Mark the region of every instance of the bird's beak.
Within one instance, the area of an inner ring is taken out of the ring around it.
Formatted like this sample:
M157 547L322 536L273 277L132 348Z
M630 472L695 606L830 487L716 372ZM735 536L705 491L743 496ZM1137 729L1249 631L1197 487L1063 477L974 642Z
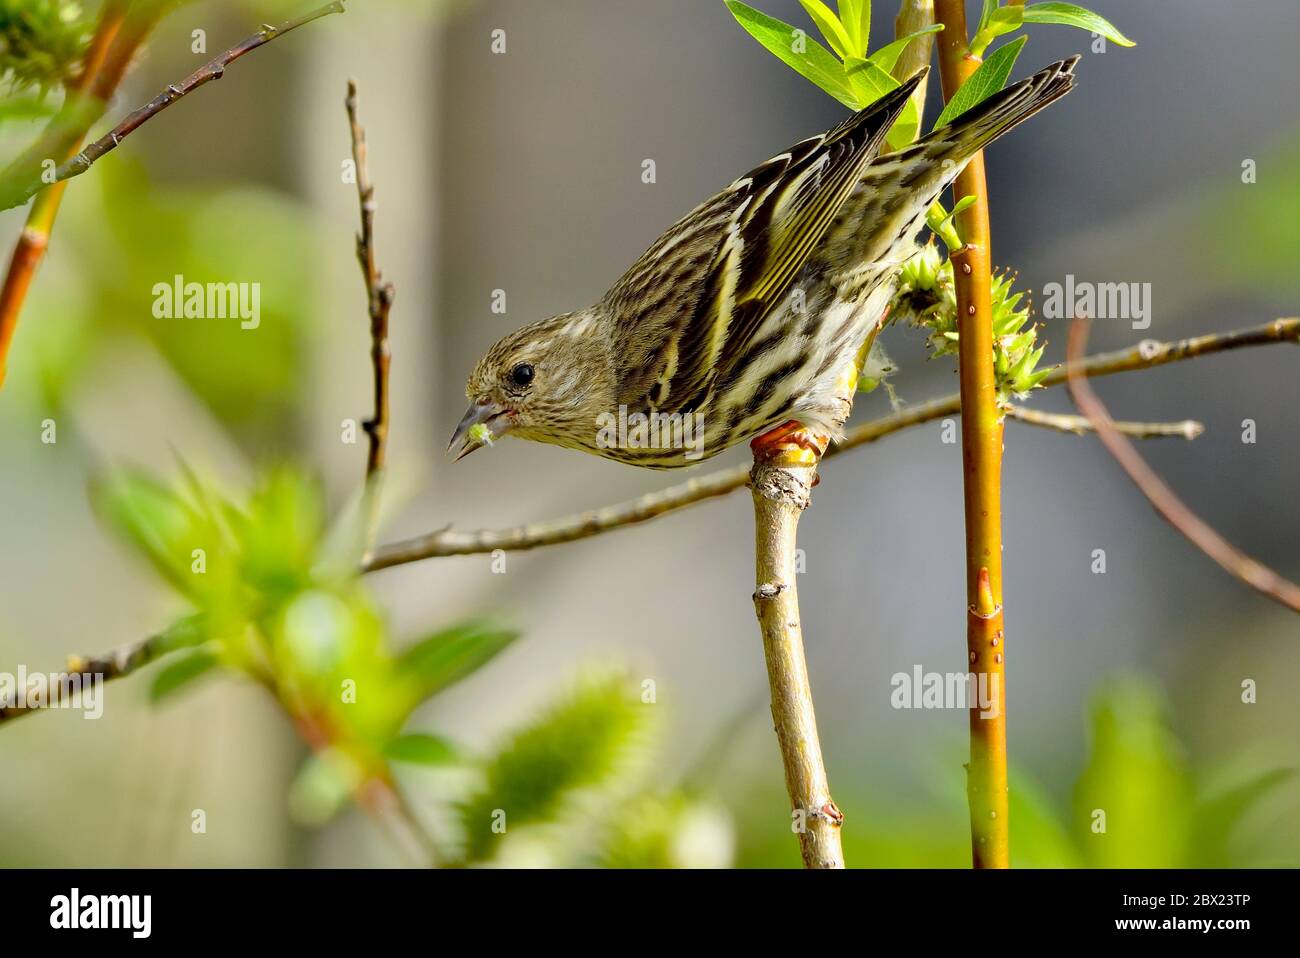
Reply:
M491 402L480 402L472 404L452 435L448 448L449 453L458 443L462 445L454 460L458 461L484 445L489 444L509 430L512 424L509 417L509 410L499 404ZM475 430L480 424L486 429Z

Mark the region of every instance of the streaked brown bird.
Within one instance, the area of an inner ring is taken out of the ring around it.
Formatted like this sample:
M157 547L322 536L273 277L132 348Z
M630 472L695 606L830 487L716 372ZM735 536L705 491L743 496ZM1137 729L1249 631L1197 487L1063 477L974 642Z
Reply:
M904 150L880 156L881 145L924 72L826 133L801 141L739 178L667 229L597 304L585 309L543 320L508 334L488 350L468 379L469 410L456 429L449 448L461 443L458 459L505 433L655 469L688 466L791 420L824 435L838 435L847 411L836 389L845 369L883 319L901 265L915 253L928 209L976 152L1072 89L1077 55L999 92Z

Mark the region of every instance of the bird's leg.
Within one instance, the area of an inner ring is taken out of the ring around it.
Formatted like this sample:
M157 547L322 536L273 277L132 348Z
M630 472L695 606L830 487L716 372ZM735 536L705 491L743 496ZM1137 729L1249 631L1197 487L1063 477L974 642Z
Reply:
M755 461L783 468L798 467L815 467L829 444L829 437L815 433L796 420L790 420L762 434L750 442Z

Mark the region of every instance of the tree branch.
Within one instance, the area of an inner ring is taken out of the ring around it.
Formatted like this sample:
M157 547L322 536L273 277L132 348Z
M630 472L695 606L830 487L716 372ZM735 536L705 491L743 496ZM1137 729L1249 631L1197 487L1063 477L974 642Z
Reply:
M1052 413L1015 405L1003 407L1005 414L1019 421L1081 436L1096 430L1093 424L1086 416ZM1193 420L1186 420L1177 422L1113 422L1115 429L1122 434L1137 438L1173 437L1193 440L1204 432L1204 424Z
M691 505L728 494L745 485L750 472L746 466L721 470L621 503L557 519L501 529L455 531L449 527L377 548L362 566L365 573L430 558L490 553L496 550L521 551L579 540L626 526L638 524ZM1300 342L1300 318L1290 318L1244 329L1164 343L1148 340L1133 347L1087 357L1078 369L1089 377L1141 370L1224 351L1283 342ZM827 449L825 460L909 427L960 413L960 396L950 395L906 408L849 430L844 439ZM1067 380L1067 368L1057 367L1043 381L1045 387L1060 385Z
M218 55L180 82L171 84L143 106L128 115L106 134L61 164L55 172L54 183L60 183L85 172L99 159L119 146L123 140L150 119L196 89L222 77L228 65L263 45L300 27L330 14L345 12L344 0L335 1L277 26L265 25L256 33ZM0 200L0 209L7 209L19 205L51 184L43 181L38 168L24 178L20 185L8 187Z
M1229 573L1262 594L1296 612L1300 612L1300 587L1236 548L1193 512L1156 474L1127 439L1121 435L1106 408L1075 365L1074 360L1084 352L1090 326L1086 319L1075 318L1070 330L1067 357L1073 370L1068 386L1076 405L1092 424L1104 445L1161 516L1193 544Z
M379 548L360 570L366 573L428 558L489 553L497 549L519 551L578 540L651 519L706 500L726 495L747 484L750 468L743 466L715 472L623 503L554 520L503 529L456 532L446 529ZM1148 340L1129 348L1090 356L1053 370L1044 380L1044 386L1060 385L1072 371L1087 378L1137 371L1237 349L1283 343L1300 344L1300 318L1287 318L1252 327L1169 342ZM844 440L828 449L822 459L836 456L909 427L960 413L959 396L951 395L913 406L850 430ZM160 636L155 636L115 653L86 660L74 659L72 664L117 663L103 669L103 681L126 676L168 652ZM0 723L30 710L0 711Z
M374 414L362 426L370 439L366 473L369 480L386 467L386 444L389 428L389 375L391 356L388 340L389 316L395 293L393 285L383 280L382 274L376 264L373 229L375 208L374 188L369 176L367 146L364 128L359 124L357 110L357 89L355 80L349 80L345 103L350 125L355 174L360 208L361 229L357 236L356 251L366 288L370 321L374 395Z

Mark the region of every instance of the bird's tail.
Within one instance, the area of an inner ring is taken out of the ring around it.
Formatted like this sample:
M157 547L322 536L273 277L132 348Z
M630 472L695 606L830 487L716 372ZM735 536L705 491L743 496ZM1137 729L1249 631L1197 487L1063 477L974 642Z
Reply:
M867 165L852 196L847 200L823 248L832 268L866 285L891 271L914 251L913 240L924 225L926 211L977 152L1008 131L1069 92L1074 84L1073 70L1079 59L1078 55L1058 62L979 103L952 122L902 150L880 156Z
M1081 57L1077 55L1048 66L1031 77L993 95L958 117L951 123L935 131L915 145L929 153L937 153L961 163L1002 135L1071 91L1075 81L1073 70Z

